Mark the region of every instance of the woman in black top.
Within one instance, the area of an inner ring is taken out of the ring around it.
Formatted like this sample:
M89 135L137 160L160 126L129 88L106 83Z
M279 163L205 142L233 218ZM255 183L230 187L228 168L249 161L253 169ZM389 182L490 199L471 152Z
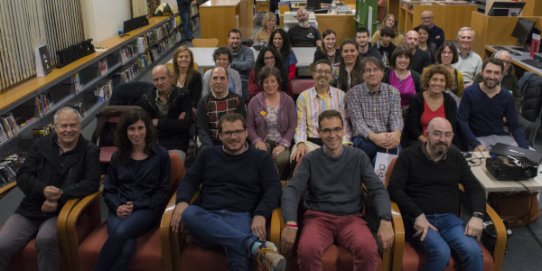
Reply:
M174 68L173 72L174 84L178 87L182 89L187 89L191 96L192 102L192 107L196 110L199 100L201 99L202 85L202 76L198 71L194 69L194 57L192 51L186 46L180 46L175 52L173 56Z
M340 49L336 45L336 32L330 29L326 29L322 34L322 45L315 51L314 56L313 62L322 59L327 59L332 66L340 61L341 56Z
M358 46L356 42L351 39L347 39L342 42L340 47L341 55L341 59L340 63L336 63L333 68L334 73L336 79L335 86L340 89L346 92L354 86L363 82L363 75L361 63L361 59L359 56ZM337 70L337 65L338 67L338 73Z
M156 133L149 117L143 110L135 109L122 115L116 134L116 144L118 151L113 155L104 186L104 199L109 211L107 222L108 232L108 238L102 248L95 270L127 270L137 247L137 238L150 230L158 223L161 216L163 207L168 197L169 188L170 162L168 152L156 144Z

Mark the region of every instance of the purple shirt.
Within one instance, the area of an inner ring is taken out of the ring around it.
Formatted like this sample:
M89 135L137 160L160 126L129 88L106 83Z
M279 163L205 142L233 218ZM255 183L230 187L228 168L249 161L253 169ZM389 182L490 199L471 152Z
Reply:
M390 70L390 76L389 81L390 85L394 86L399 91L401 99L401 107L403 107L409 105L411 98L416 95L416 91L414 81L411 73L407 78L403 80L399 79L396 74L394 69Z

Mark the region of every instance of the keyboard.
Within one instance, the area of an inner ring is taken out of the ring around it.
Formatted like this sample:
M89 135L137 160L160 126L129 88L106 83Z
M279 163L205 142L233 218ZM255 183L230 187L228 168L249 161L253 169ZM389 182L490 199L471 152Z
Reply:
M535 67L539 69L542 69L542 62L537 61L533 59L523 59L520 61L528 65Z

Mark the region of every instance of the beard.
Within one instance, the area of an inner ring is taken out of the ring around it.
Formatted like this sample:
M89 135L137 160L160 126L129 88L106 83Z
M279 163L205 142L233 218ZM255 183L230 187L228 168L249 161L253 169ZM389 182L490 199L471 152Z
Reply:
M308 21L308 20L300 22L299 21L299 26L303 27L304 28L308 28L310 25Z
M435 155L441 156L445 154L448 151L449 147L446 143L442 142L439 142L434 145L430 145L430 147L432 151Z
M498 86L499 82L500 81L488 78L483 78L483 82L485 87L491 89L492 89Z

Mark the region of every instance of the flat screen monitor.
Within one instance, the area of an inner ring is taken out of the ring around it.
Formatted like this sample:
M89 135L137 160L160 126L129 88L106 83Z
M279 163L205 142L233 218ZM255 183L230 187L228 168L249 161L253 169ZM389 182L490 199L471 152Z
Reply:
M309 11L313 11L322 9L321 8L321 0L307 0L307 4L306 9Z
M525 4L525 2L517 2L499 1L495 1L491 6L490 10L488 14L490 16L519 16Z
M531 38L535 23L536 22L532 21L523 18L519 18L512 33L512 36L516 38L518 40L518 44L525 47L529 42L530 38Z

